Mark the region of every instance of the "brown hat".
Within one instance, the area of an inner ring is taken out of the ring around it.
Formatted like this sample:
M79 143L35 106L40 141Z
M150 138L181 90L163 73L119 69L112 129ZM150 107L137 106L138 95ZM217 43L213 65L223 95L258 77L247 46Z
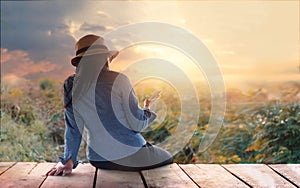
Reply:
M78 40L75 46L76 54L76 56L72 58L71 63L72 65L77 67L80 58L84 56L88 56L98 54L107 54L108 56L111 60L117 56L120 53L116 50L109 49L108 43L110 42L101 37L96 35L94 35L90 34L83 37Z

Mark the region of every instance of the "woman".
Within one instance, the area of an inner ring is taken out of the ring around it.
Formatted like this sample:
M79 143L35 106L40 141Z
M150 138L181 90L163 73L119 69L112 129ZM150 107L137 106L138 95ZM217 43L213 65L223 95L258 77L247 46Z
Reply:
M147 142L140 133L143 130L156 118L156 114L150 110L150 106L155 100L159 96L155 96L145 100L143 110L139 107L137 98L134 92L129 80L125 75L115 72L109 70L109 63L118 55L118 51L110 50L109 43L100 36L92 35L86 35L77 42L75 47L76 51L76 56L71 60L72 65L76 67L76 73L68 78L64 84L65 124L66 122L65 137L65 144L64 157L59 157L63 165L52 168L47 175L69 175L78 164L77 156L82 136L84 126L87 131L87 156L91 164L97 168L117 170L136 171L150 169L172 163L173 159L170 153L158 147L152 145Z

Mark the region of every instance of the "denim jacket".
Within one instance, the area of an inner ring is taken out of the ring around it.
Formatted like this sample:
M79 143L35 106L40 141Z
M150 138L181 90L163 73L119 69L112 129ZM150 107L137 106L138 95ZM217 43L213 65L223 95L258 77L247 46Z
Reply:
M64 157L59 157L61 162L64 164L71 158L74 164L74 169L78 164L77 157L82 137L83 128L87 129L87 159L94 161L109 161L128 156L138 151L146 142L140 132L144 130L156 117L155 113L148 109L143 109L139 107L137 98L135 94L128 78L122 74L104 69L100 74L96 83L94 92L92 96L86 96L83 100L70 102L72 99L72 88L75 75L70 76L64 83L64 104L67 105L64 111L65 125L65 140ZM80 103L81 108L76 109L73 102ZM95 104L91 104L93 98Z

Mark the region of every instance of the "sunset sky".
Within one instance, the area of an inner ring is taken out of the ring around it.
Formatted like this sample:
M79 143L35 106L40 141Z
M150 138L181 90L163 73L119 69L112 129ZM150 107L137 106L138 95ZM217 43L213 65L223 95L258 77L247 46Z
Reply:
M238 86L250 83L269 83L281 81L300 81L299 64L300 43L299 38L299 1L164 1L149 2L145 1L92 1L88 2L82 1L38 1L11 1L5 2L1 1L1 81L15 83L25 80L33 80L46 77L62 80L74 71L69 61L75 53L74 46L77 39L84 35L92 33L103 35L121 26L144 22L157 22L171 24L190 32L205 44L218 63L227 85ZM122 51L120 55L112 65L113 69L122 71L131 64L146 58L158 58L174 63L195 80L203 77L203 75L184 54L171 48L157 45L141 44ZM137 33L133 33L125 40L129 40Z

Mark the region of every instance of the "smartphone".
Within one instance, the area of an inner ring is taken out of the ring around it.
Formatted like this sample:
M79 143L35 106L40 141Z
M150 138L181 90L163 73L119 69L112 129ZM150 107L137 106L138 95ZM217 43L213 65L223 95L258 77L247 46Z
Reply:
M150 100L154 101L159 98L162 92L163 91L156 91L151 95L153 96L149 97L149 101Z

